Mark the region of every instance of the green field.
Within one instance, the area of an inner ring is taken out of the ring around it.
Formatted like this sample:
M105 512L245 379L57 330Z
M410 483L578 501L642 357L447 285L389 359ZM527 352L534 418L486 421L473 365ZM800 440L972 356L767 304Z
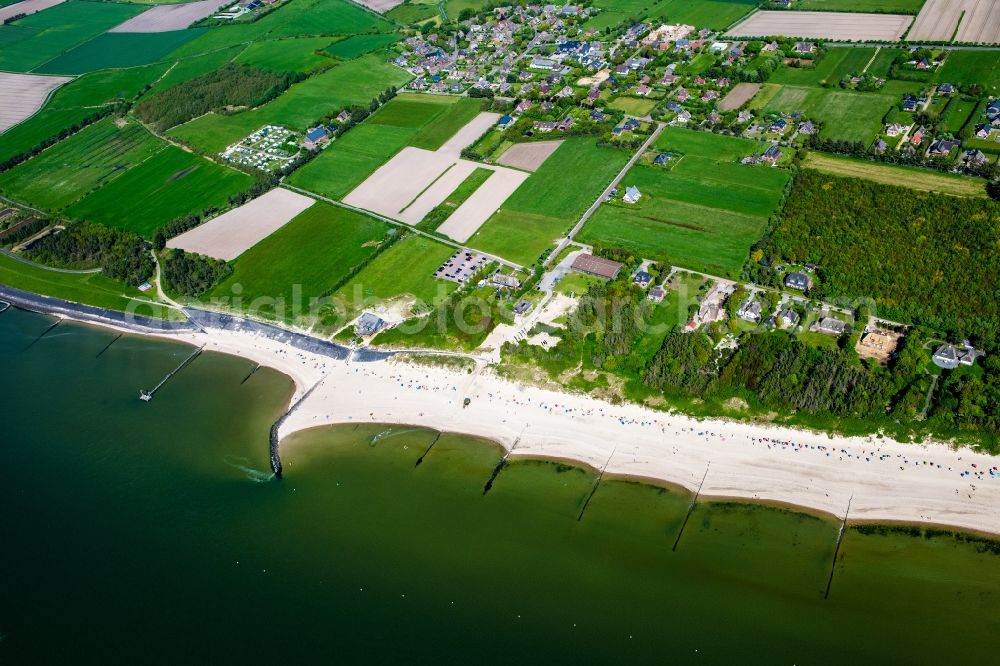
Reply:
M101 106L119 99L132 99L147 85L165 72L169 66L162 63L146 67L93 73L78 78L59 88L41 111L22 123L4 133L0 145L0 162L27 151L39 145L44 141L99 111Z
M166 74L156 82L150 92L152 94L218 69L244 51L244 47L240 46L225 48L202 55L189 57L176 61Z
M456 251L452 247L418 236L406 236L379 255L336 293L336 297L351 317L356 315L368 304L404 296L414 297L419 305L434 305L458 288L456 283L436 279L432 274Z
M764 113L788 113L801 112L806 118L823 123L821 135L826 138L861 142L869 146L881 130L883 116L898 102L894 96L875 93L862 93L844 90L785 85L763 108Z
M658 141L657 147L680 156L671 170L639 164L622 180L622 187L637 186L643 195L637 205L627 205L617 201L602 206L577 237L582 242L628 250L638 256L663 260L680 266L718 275L738 277L750 247L762 234L769 218L776 210L790 175L788 171L760 166L752 167L737 163L739 158L758 151L760 147L756 142L680 129L668 129Z
M302 131L326 114L351 105L366 105L388 87L401 85L411 78L404 71L373 56L348 62L294 85L276 99L256 109L230 115L208 114L169 130L169 135L210 153L217 153L263 126L270 123Z
M168 54L183 44L199 36L206 29L190 29L155 33L105 33L51 60L35 70L42 73L61 74L81 74L105 68L126 68L144 65L160 61Z
M288 180L293 185L334 198L342 198L402 148L409 145L435 150L477 113L480 107L478 100L454 97L400 94L361 124L355 127L325 150L317 158L291 175Z
M208 300L231 299L237 294L243 301L239 309L248 309L265 317L291 322L306 323L301 317L309 317L309 300L327 295L364 262L377 252L379 244L385 240L390 228L380 221L337 207L317 203L235 260L233 274L206 296Z
M978 99L965 97L960 95L956 95L949 100L940 120L940 129L951 134L956 135L963 128L978 105Z
M378 34L355 35L334 43L327 47L326 51L337 58L352 59L382 48L394 43L400 39L400 35L392 33L382 33Z
M137 123L132 122L120 129L113 118L107 118L66 139L12 170L0 174L0 190L10 197L44 209L57 210L74 202L91 191L119 177L129 169L162 149L165 145Z
M493 253L523 265L533 264L546 249L553 245L557 238L566 234L628 161L630 155L625 151L598 147L593 138L568 138L515 192L469 241L470 246Z
M646 115L651 112L656 105L656 101L651 99L628 97L619 97L609 104L610 108L616 109L628 114L641 117Z
M125 312L130 311L137 315L158 318L169 318L171 310L161 305L145 302L154 298L97 273L85 274L71 274L61 273L23 264L5 255L0 255L0 283L16 288L79 303Z
M935 77L935 81L957 84L972 84L980 86L984 92L993 95L1000 95L1000 60L994 51L957 50L949 52L948 56Z
M71 0L31 15L12 24L0 26L0 70L23 72L31 71L50 60L140 13L147 8L137 5Z
M259 42L250 45L235 58L234 62L243 64L278 73L308 73L323 65L332 64L333 60L321 53L329 43L329 37L303 37Z
M806 167L829 174L845 177L862 178L887 185L893 185L918 190L943 193L954 196L977 197L986 196L984 179L944 173L917 168L874 163L867 160L861 160L818 153L810 153L802 164Z
M411 0L394 8L387 13L385 17L402 23L409 24L421 22L439 15L437 7L437 3L420 2L419 0Z
M916 15L926 0L796 0L795 9L802 11L824 11L908 14Z
M206 159L169 146L155 155L67 209L67 216L127 229L150 238L157 228L170 221L211 207L221 208L227 205L230 196L248 188L252 182L251 177L239 171L218 165Z
M856 48L846 47L831 47L819 60L815 67L780 67L768 79L768 83L788 84L798 86L817 86L825 82L829 84L836 85L844 75L854 72L861 72L875 53L875 48L861 47Z
M391 30L392 24L374 14L344 0L295 0L295 1L270 13L255 23L269 38L327 34L342 34L351 35L370 32L383 32Z
M596 0L594 5L604 10L608 10L624 17L646 17L703 27L718 29L727 28L747 14L758 5L755 0L701 0L694 2L687 0Z

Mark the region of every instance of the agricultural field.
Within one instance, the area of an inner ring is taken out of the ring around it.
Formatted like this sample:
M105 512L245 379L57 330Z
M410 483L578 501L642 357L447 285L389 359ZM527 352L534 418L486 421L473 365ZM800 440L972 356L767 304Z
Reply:
M251 308L258 314L277 320L302 323L292 307L301 307L301 315L308 315L308 300L329 295L377 252L392 230L384 223L348 210L317 202L271 235L241 255L233 264L234 273L203 298L207 300L230 299L237 294L242 300L242 309ZM275 298L284 300L284 308L276 307Z
M798 0L793 7L797 10L810 10L836 12L867 12L917 15L926 0Z
M333 56L342 59L353 59L371 52L381 49L394 43L400 39L400 35L393 33L379 33L377 34L355 35L329 45L325 51Z
M163 32L183 30L195 22L214 14L218 8L226 4L227 0L201 0L182 4L174 3L160 3L139 15L115 27L112 32L153 34Z
M337 199L346 195L400 150L409 145L432 150L438 148L462 126L478 113L480 106L477 100L455 97L401 94L385 105L363 123L353 128L309 164L292 174L288 181L293 185Z
M0 133L28 118L40 109L54 90L72 79L65 77L56 77L0 72Z
M327 34L353 35L362 33L391 31L392 27L391 23L345 0L296 0L296 1L269 14L254 23L266 33L269 38Z
M301 37L257 42L249 45L245 50L241 50L233 62L277 73L309 73L320 67L333 64L334 60L321 53L329 43L329 37Z
M985 43L990 44L1000 42L1000 2L996 0L927 0L916 19L907 37L908 41L953 41L963 43Z
M210 153L218 153L264 125L272 124L302 131L327 113L356 104L365 105L390 86L398 86L409 80L409 75L402 70L380 59L371 56L344 63L292 86L276 99L256 109L230 115L208 114L172 129L167 134Z
M627 250L639 256L667 261L672 264L722 276L738 277L751 246L761 236L771 215L776 211L790 176L788 171L771 167L742 165L736 160L761 149L756 142L702 133L671 128L658 141L657 147L678 156L671 169L639 164L622 180L622 188L635 185L643 195L638 204L628 205L617 200L604 204L587 224L578 238L581 242Z
M687 0L596 0L595 6L623 18L646 16L652 18L669 21L673 23L683 23L720 30L729 26L747 14L758 5L754 0L705 0L698 2Z
M150 95L189 80L216 70L232 60L238 55L244 52L244 46L235 46L233 47L225 48L202 55L190 56L170 64L169 69L162 77L158 79L150 90ZM172 53L170 57L174 57Z
M772 35L807 38L852 41L881 41L894 42L899 40L914 18L908 15L847 13L841 12L765 11L757 12L727 31L728 35L735 37L760 37Z
M167 32L141 33L108 32L72 49L34 70L41 73L68 74L81 74L107 68L126 68L144 65L159 61L180 46L203 33L205 29L193 29Z
M114 118L107 118L70 137L15 168L0 174L0 190L12 198L47 210L58 210L76 201L88 193L124 174L127 170L164 148L165 144L153 136L137 122L131 122L120 128Z
M963 197L986 197L985 181L979 178L948 174L923 169L876 163L869 161L829 155L814 152L809 154L803 163L805 167L836 176L862 178L886 185L893 185L918 190Z
M7 25L0 26L0 70L27 72L35 69L66 51L94 38L127 19L142 12L145 8L137 5L71 0Z
M859 47L831 47L819 60L815 67L781 67L768 78L768 83L787 84L802 86L818 86L824 83L835 84L841 80L844 76L853 72L861 72L875 54L875 48Z
M386 17L404 24L413 24L425 21L439 16L439 14L436 2L423 2L420 0L410 0L402 4L397 6L385 14Z
M862 142L867 146L872 143L882 128L882 118L897 102L896 97L878 93L861 93L848 90L791 86L783 86L763 108L764 113L788 113L801 112L807 118L824 123L820 134L825 138Z
M410 235L401 239L379 255L336 292L335 298L350 318L355 316L368 305L399 298L414 299L417 305L425 307L435 305L457 289L458 285L452 282L436 279L433 274L454 252L454 248L424 237Z
M568 138L545 163L523 183L520 187L469 241L470 245L523 265L531 265L560 237L567 233L631 157L627 151L599 147L592 138Z
M218 209L227 206L229 197L248 188L253 183L250 176L174 147L169 146L112 182L84 198L66 210L68 216L111 226L124 228L149 238L161 226L175 219L210 208Z

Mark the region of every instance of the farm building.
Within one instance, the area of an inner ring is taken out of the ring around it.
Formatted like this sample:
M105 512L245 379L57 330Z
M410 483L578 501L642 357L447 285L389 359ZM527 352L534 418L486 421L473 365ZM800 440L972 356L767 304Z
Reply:
M574 261L571 267L574 270L587 274L608 279L614 279L618 274L623 266L620 263L588 254L580 254Z

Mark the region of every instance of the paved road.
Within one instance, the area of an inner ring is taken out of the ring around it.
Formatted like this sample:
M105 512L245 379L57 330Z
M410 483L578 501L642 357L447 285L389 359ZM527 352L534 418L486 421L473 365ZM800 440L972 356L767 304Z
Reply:
M663 123L658 123L657 127L653 132L611 182L602 192L594 203L590 206L567 236L548 257L543 265L547 265L569 244L584 225L599 208L610 194L620 183L627 173L636 163L655 141L666 127Z
M52 272L66 274L75 274L80 275L101 273L102 268L82 269L66 269L53 267L37 263L30 260L26 259L7 250L0 250L0 254L3 254L11 259L26 265Z
M509 261L501 257L476 249L467 247L449 239L422 231L404 223L372 212L364 209L358 208L313 192L296 187L287 183L283 182L282 187L338 207L346 209L378 219L388 224L404 228L416 234L445 244L461 250L473 251L483 255L493 261L515 269L524 269L521 265Z

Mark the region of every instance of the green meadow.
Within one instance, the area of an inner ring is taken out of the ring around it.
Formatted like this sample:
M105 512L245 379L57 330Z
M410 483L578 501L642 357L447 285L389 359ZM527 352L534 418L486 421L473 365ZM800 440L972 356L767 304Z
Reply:
M57 210L72 203L93 190L119 177L132 167L164 148L166 144L157 139L138 123L132 122L119 128L113 118L107 118L70 137L15 168L0 174L0 190L15 199L50 210Z
M375 253L390 231L388 225L373 218L318 202L276 232L247 251L233 262L233 273L204 298L211 300L241 297L242 309L249 308L262 315L282 321L294 321L307 314L308 300L328 295ZM302 306L301 315L291 308Z
M924 4L925 0L797 0L795 4L795 10L808 11L866 12L902 14L911 14L916 15Z
M629 153L622 150L598 147L593 138L568 138L515 192L469 241L470 246L490 252L523 265L534 264L543 252L569 231L629 159Z
M868 146L882 129L882 118L898 102L894 95L874 93L862 93L847 90L784 85L763 108L764 113L788 113L801 112L805 117L823 123L821 135L827 138L861 142Z
M995 51L956 50L949 52L948 56L935 77L936 82L947 82L955 84L973 84L981 87L985 93L996 95L1000 94L1000 60Z
M167 147L110 183L94 192L67 209L66 214L72 217L127 229L150 238L158 227L175 219L210 208L218 209L227 205L229 197L249 187L252 183L252 177L239 171L216 164L200 156L189 153L172 146Z
M365 105L390 86L398 86L409 80L409 75L388 63L373 56L347 62L292 86L276 99L256 109L228 115L211 113L169 130L170 136L210 153L217 153L264 125L275 124L302 131L326 114L351 105Z
M618 200L603 205L582 230L578 240L589 244L624 249L644 258L652 258L700 271L731 277L738 276L752 243L761 237L770 216L776 211L790 174L782 169L738 164L738 159L760 149L755 142L680 129L667 129L656 147L674 153L676 162L670 169L640 164L633 168L622 182L622 187L637 186L643 195L637 205L627 205Z
M389 19L406 24L411 24L421 22L439 16L439 11L435 2L422 2L419 0L408 0L392 9L384 15Z
M701 0L695 3L688 0L596 0L593 5L621 17L647 17L659 19L673 23L681 23L721 30L730 26L754 9L758 3L754 0Z
M37 72L55 74L81 74L105 68L127 68L158 62L181 45L203 34L206 29L190 29L153 33L106 33L70 50L36 69Z
M31 71L67 51L94 38L147 9L138 5L70 0L7 25L0 26L0 70L23 72Z
M400 35L393 33L378 33L376 34L355 35L329 45L325 50L333 56L343 59L352 59L383 48L400 40Z
M325 65L332 65L335 60L323 54L323 50L329 43L329 37L300 37L259 42L250 45L235 58L234 62L278 73L307 73Z

